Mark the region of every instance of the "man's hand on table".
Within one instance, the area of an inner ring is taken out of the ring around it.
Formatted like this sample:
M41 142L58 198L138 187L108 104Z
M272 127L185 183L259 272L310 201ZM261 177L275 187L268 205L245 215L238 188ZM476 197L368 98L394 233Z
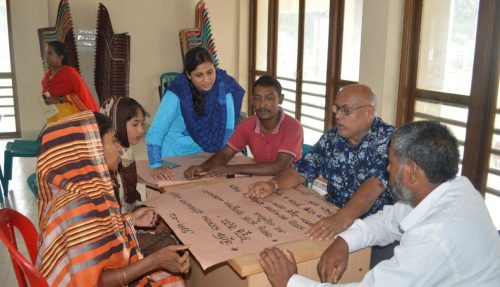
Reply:
M207 170L207 176L210 177L224 177L228 175L232 175L235 173L232 169L232 166L224 165L217 165Z
M322 241L323 240L330 240L334 238L338 234L346 230L354 221L351 217L339 210L336 214L323 218L319 220L314 224L311 227L307 233L309 239L313 240L317 239Z
M152 175L154 179L159 180L169 180L173 179L174 175L174 173L171 168L166 167L162 166L163 167L156 168L152 170Z
M292 252L286 249L283 251L275 247L267 248L259 254L258 260L264 271L269 281L273 287L286 287L288 282L292 275L297 274L297 267L295 259Z
M347 242L341 237L337 237L334 241L325 251L322 255L319 262L317 266L317 271L320 278L321 282L328 283L332 283L336 284L341 278L347 267L348 263L348 256L349 250Z
M260 198L264 198L272 194L277 188L277 184L273 181L261 181L250 185L249 188L248 192L244 194L246 197L253 198L253 197Z
M207 175L207 171L200 165L193 165L191 166L185 170L184 174L185 178L190 179L188 180L193 180L201 178Z

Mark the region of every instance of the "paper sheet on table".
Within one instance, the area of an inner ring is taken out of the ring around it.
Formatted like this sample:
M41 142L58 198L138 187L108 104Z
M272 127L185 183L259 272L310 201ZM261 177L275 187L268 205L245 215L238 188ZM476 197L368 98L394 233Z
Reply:
M284 243L307 239L305 232L309 230L310 226L321 218L335 213L338 208L330 204L314 191L301 186L291 189L280 191L264 199L248 199L242 195L248 190L248 185L257 181L268 179L268 177L249 177L251 178L222 179L198 186L189 188L175 187L150 201L144 204L156 207L159 213L183 243L190 246L190 251L204 269L219 263L245 255L260 252L266 247Z
M154 179L151 173L152 171L149 166L148 160L140 160L136 161L138 181L147 185L159 188L191 182L208 180L212 178L203 178L196 180L189 180L184 177L184 171L192 165L199 165L209 158L213 154L209 153L200 153L196 154L183 156L164 158L164 160L179 164L181 166L171 169L174 173L174 179L167 181ZM252 164L256 162L253 159L237 153L228 163L229 165L240 164Z

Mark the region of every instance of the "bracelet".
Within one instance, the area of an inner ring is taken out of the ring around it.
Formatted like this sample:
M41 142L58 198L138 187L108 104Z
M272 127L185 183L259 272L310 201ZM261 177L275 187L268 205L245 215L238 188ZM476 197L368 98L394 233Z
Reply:
M59 99L58 99L60 104L64 103L64 98L63 97L59 97Z
M122 272L124 279L122 282L121 277L122 276L118 275L118 280L120 284L120 286L127 286L127 275L125 270L122 271Z
M277 191L278 189L278 185L274 180L270 180L269 182L274 184L274 188L273 192Z

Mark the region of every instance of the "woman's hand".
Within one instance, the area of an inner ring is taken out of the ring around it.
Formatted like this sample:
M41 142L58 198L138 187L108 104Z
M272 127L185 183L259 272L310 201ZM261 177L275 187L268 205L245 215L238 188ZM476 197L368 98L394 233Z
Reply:
M161 249L150 255L155 257L155 261L158 267L172 273L186 273L189 271L190 267L189 252L186 250L190 247L183 245L172 245ZM183 252L182 256L179 255L178 251Z
M191 180L198 179L205 175L206 173L205 169L200 165L192 165L184 172L184 176L188 179Z
M134 226L139 227L155 227L159 219L159 217L154 207L143 207L134 211L131 215Z
M169 180L173 179L174 175L174 173L171 168L165 167L160 167L153 170L152 171L152 175L154 179L159 180Z

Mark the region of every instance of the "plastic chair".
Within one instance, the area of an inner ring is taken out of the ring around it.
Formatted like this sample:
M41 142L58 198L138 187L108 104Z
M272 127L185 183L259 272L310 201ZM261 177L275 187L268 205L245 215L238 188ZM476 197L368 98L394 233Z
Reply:
M179 73L173 72L166 72L168 73L163 73L160 77L160 84L158 88L159 92L160 100L161 100L171 82L179 75Z
M36 173L32 173L27 179L27 184L31 191L38 200L38 191L37 180Z
M307 144L303 144L302 149L302 157L312 149L312 146ZM313 182L311 182L305 181L304 184L305 187L312 188L312 186Z
M0 239L8 249L19 286L39 286L44 287L48 285L46 280L34 265L38 253L37 246L38 236L36 228L28 218L15 210L8 208L0 209ZM28 260L18 251L18 247L15 235L14 226L23 237L30 259ZM26 283L28 279L29 285Z
M8 191L9 182L12 178L13 161L13 157L35 157L38 155L40 146L40 134L36 140L16 140L8 142L5 149L4 154L4 173L1 179L2 188L3 188L4 197L7 197Z
M304 144L303 143L302 150L302 156L303 156L307 153L312 149L312 145Z

